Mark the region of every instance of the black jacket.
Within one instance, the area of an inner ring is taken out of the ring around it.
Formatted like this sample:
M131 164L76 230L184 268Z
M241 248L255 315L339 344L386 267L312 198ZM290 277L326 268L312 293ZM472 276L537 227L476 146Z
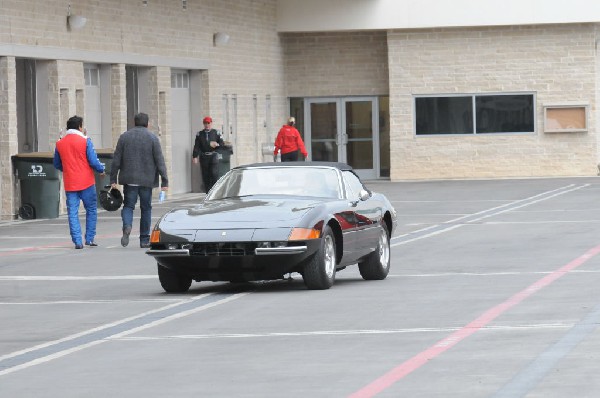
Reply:
M208 140L207 137L207 130L202 130L196 133L195 142L192 155L193 158L197 157L206 153L213 153L216 148L211 148L210 141L214 141L218 143L221 148L225 147L225 144L221 136L216 129L212 129L208 131Z

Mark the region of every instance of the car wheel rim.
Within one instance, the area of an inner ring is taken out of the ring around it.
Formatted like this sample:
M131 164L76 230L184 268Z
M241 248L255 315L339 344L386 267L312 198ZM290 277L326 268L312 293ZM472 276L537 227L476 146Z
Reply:
M379 241L379 259L380 263L384 269L388 267L389 261L389 253L390 249L389 246L389 242L387 238L387 233L382 229L380 234Z
M324 259L325 271L328 278L332 278L335 268L335 251L332 237L330 235L326 235L324 242Z

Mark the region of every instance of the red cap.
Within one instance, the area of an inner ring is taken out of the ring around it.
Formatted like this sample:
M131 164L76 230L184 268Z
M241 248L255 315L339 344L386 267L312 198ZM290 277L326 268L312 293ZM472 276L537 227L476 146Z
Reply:
M203 120L203 123L212 123L212 118L210 116L206 116Z

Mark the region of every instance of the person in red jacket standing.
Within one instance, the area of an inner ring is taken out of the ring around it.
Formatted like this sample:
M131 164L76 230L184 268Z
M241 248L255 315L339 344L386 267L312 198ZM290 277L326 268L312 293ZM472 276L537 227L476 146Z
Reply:
M83 128L83 118L74 115L67 122L67 134L57 142L54 154L54 167L63 172L63 177L70 232L71 237L76 249L83 249L80 223L78 213L81 200L86 211L86 221L85 244L92 247L97 246L95 241L97 217L97 197L95 182L94 170L104 176L105 168L99 160L91 140L87 137Z
M295 123L295 117L290 117L287 124L282 127L279 131L275 143L274 156L276 157L280 149L281 151L281 162L290 161L298 161L298 150L301 151L305 159L309 156L302 139L298 130L294 127Z

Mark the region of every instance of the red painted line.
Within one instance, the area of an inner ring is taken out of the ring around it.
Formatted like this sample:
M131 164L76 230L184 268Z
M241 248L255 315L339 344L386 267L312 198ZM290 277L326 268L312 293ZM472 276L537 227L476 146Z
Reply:
M53 244L49 244L40 246L32 247L16 248L16 249L4 252L0 252L0 257L4 257L8 256L13 255L38 251L54 248L64 248L73 247L73 243L70 241L66 241L62 242L58 242ZM102 239L105 238L114 238L121 237L121 233L117 234L113 234L97 236Z
M361 398L372 397L388 388L409 374L418 369L430 360L435 358L487 325L499 316L532 295L581 265L600 253L600 244L567 264L537 281L504 302L488 310L467 325L431 346L388 372L379 378L349 396L351 398Z

